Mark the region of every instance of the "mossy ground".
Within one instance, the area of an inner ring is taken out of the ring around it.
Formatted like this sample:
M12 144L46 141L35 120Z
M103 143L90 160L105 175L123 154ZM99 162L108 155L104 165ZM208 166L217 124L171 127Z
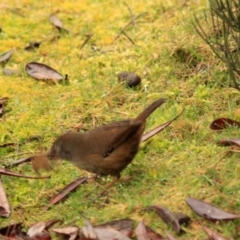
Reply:
M239 91L228 87L226 69L214 56L192 27L193 14L201 15L203 10L207 8L206 1L186 1L186 6L182 6L180 1L129 1L128 5L135 16L144 13L126 32L134 44L123 35L113 42L118 33L131 19L131 15L124 1L97 0L77 1L23 1L3 0L0 5L1 40L0 53L14 48L14 54L5 67L21 71L21 76L6 76L0 73L0 97L10 97L0 124L0 143L13 142L18 143L16 147L0 148L1 164L20 158L11 156L22 152L33 153L40 150L49 148L56 137L67 130L77 128L90 129L108 122L136 116L147 105L159 97L164 97L169 100L160 108L155 111L148 120L147 129L150 129L172 118L185 108L185 113L169 127L142 146L132 164L123 171L122 180L113 187L109 194L109 203L104 205L102 199L94 203L81 197L96 188L96 183L84 184L65 201L53 207L47 212L43 210L50 198L67 184L77 178L88 174L63 161L56 165L49 180L29 180L2 176L2 180L12 208L12 214L8 219L0 219L0 225L4 226L14 222L22 222L27 227L36 222L58 218L63 220L65 225L75 224L81 226L83 222L83 215L95 224L126 217L133 218L137 222L142 218L157 231L163 234L165 230L171 231L155 214L142 211L146 206L158 204L167 207L173 211L185 212L192 217L192 222L180 239L202 239L207 236L202 229L201 224L208 226L227 237L234 237L240 230L238 220L216 224L204 221L190 210L184 199L190 196L215 204L219 207L230 212L240 213L240 175L239 154L232 154L220 160L226 149L216 145L216 141L228 137L239 137L236 128L217 133L209 129L210 122L217 117L226 117L239 118ZM34 61L47 64L62 73L69 75L70 83L53 85L31 79L24 70L25 64ZM142 77L142 87L136 90L129 89L118 83L116 75L122 71L134 71ZM50 23L49 17L54 11L71 33L62 35L57 41L48 41L59 33ZM23 50L30 41L40 41L45 40L37 50L31 52ZM13 170L29 175L34 173L30 164L23 164ZM86 34L94 34L82 50L80 47L86 38ZM41 136L40 142L26 140L34 136ZM106 185L110 178L101 178L100 185ZM23 17L10 10L15 8ZM91 196L97 195L98 189Z

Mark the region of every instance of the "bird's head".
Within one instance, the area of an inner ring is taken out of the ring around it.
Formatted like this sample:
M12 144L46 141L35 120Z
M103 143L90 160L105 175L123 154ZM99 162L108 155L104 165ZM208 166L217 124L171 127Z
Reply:
M50 150L47 155L50 161L51 160L56 160L61 158L61 146L56 142L51 146Z
M60 159L71 160L71 155L69 151L68 141L66 141L67 139L62 138L64 137L60 137L54 142L49 152L48 153L48 158L51 160L56 160Z

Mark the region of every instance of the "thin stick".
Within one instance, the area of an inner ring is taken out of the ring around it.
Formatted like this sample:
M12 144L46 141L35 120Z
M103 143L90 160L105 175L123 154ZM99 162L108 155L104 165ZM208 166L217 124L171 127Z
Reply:
M215 169L224 158L230 153L235 152L240 152L237 150L230 149L228 150L223 152L223 154L221 158L214 164L208 167L208 169L214 168Z
M2 159L6 159L16 157L21 155L32 154L34 153L32 152L21 152L17 153L10 155L7 156L2 158Z
M98 55L104 54L108 52L113 52L113 50L104 50L106 51L96 52L91 54L85 57L82 57L80 56L81 59L87 59L95 56Z
M134 45L135 45L134 41L127 35L125 31L123 31L123 35L126 36L127 39Z
M146 12L142 13L136 16L132 19L131 20L131 21L126 24L120 31L113 41L112 43L114 43L126 29L133 24L133 20L134 21L142 16L146 14Z
M23 158L16 161L8 164L4 164L4 167L8 169L19 165L23 163L31 162L33 157L34 156L30 156L30 157Z
M16 10L5 6L0 6L0 8L5 9L12 12L13 13L19 16L24 18L25 16Z
M85 41L84 41L80 47L80 50L84 49L83 48L91 38L93 35L94 34L87 34L86 37Z
M116 176L118 177L114 177L113 181L109 184L108 184L104 190L98 195L98 197L102 196L106 193L107 193L110 188L118 181L119 181L120 177L121 176Z
M134 18L134 15L131 9L127 3L126 2L122 2L125 4L129 11L131 16L132 21L134 26L136 26L136 22Z

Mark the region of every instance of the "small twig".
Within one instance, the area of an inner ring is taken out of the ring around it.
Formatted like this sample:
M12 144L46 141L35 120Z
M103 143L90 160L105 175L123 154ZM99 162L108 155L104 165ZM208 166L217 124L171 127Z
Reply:
M18 160L14 162L8 164L4 164L4 167L7 169L17 166L23 163L26 163L31 162L33 156L29 156L31 157L26 157Z
M125 31L122 32L124 36L126 36L127 39L134 45L135 45L134 41L127 35Z
M146 12L142 13L136 16L132 19L131 20L131 21L126 24L120 31L113 41L112 44L115 42L126 29L133 24L133 20L134 21L142 16L146 14Z
M23 18L25 17L25 16L16 10L8 8L7 7L8 10L17 15Z
M214 168L215 169L224 158L231 153L237 152L238 154L240 151L239 150L231 149L226 150L228 151L224 151L222 157L214 164L207 168L209 169Z
M6 6L0 6L0 8L7 10L19 16L24 18L25 16L16 10L8 7Z
M93 57L97 55L101 55L107 53L108 52L112 52L115 50L104 50L100 52L96 52L89 55L85 57L82 57L80 56L81 59L87 59Z
M126 2L122 2L125 4L129 11L131 16L132 21L134 26L136 26L136 22L134 18L134 15L131 9L127 3Z
M87 33L86 38L85 40L79 48L80 48L81 51L83 48L91 38L93 35L94 34L88 34Z
M22 155L33 154L33 152L20 152L18 153L17 153L10 155L7 156L2 158L3 159L7 159L16 157Z
M214 46L214 43L213 43L209 40L208 39L207 33L204 31L199 21L196 16L194 16L195 18L196 23L197 24L193 23L193 27L194 27L196 31L203 40L204 41L205 41L214 53L221 61L225 62L225 60L217 50Z

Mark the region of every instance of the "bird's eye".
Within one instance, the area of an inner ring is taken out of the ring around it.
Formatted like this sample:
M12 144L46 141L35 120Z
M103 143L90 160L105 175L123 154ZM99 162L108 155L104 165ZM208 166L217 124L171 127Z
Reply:
M108 157L114 150L113 146L112 148L110 148L107 152L103 154L103 157Z

